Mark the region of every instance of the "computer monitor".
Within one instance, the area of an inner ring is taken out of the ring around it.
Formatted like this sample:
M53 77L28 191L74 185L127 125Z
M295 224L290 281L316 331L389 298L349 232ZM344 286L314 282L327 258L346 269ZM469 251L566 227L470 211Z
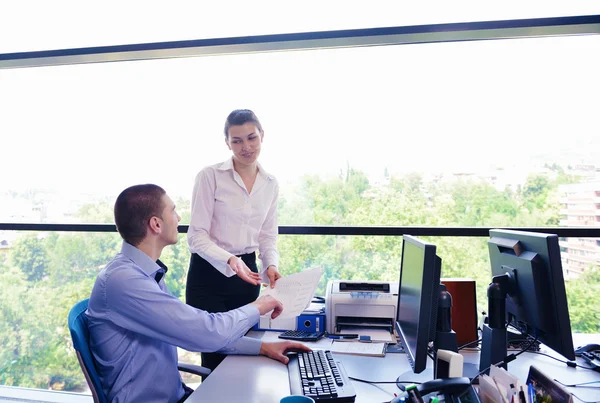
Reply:
M409 235L404 235L403 240L396 322L396 329L414 373L421 373L426 367L429 343L435 339L438 305L438 298L440 290L441 260L436 254L436 246Z
M503 340L499 337L492 343L493 333L498 331L500 336L508 323L524 334L533 337L569 360L575 360L570 321L558 239L558 235L552 234L508 230L492 229L488 243L493 281L488 289L489 307L489 324L483 333L482 352L480 368L497 363L501 354L495 352L501 350L506 358L506 333ZM505 298L504 304L499 302L504 294Z

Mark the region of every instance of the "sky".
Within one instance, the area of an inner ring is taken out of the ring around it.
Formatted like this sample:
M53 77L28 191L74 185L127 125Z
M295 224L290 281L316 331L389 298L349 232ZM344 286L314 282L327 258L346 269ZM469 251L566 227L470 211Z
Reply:
M190 197L195 175L204 166L222 161L230 155L222 135L224 119L233 108L253 108L266 131L260 163L283 183L292 182L305 173L334 175L349 165L375 176L388 172L426 171L474 171L505 164L529 164L532 156L551 154L556 158L570 153L583 162L598 161L599 137L597 122L597 95L600 91L600 36L567 37L286 52L0 70L0 103L2 147L0 192L36 187L114 195L130 184L145 182L159 183L172 195ZM217 2L210 10L190 2L172 2L168 8L152 2L103 2L101 8L86 2L41 2L19 1L0 3L0 53L214 37L449 22L599 13L600 2L526 3L537 7L507 2L504 8L486 9L475 3L458 2L464 7L449 8L446 3L430 3L436 7L411 9L393 2L331 2L304 2L292 8L282 2Z

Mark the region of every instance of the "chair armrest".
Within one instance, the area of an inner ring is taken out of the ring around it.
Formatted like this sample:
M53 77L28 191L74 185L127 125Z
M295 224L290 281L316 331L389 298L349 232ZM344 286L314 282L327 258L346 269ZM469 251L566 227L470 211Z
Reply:
M180 362L178 362L178 370L202 376L203 375L209 375L211 372L211 370L207 368L200 366L192 364Z

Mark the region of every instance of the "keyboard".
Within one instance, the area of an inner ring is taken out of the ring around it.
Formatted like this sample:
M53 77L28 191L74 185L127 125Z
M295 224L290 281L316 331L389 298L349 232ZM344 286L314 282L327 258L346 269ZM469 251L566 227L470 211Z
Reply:
M288 364L288 374L290 383L291 395L295 394L304 395L312 398L317 402L355 402L356 394L341 362L335 360L330 350L314 350L310 352L304 352L292 355Z
M591 350L593 351L583 352L581 353L581 357L596 371L600 372L600 350Z
M282 339L286 339L300 341L316 341L323 337L325 333L324 331L318 332L305 331L297 330L289 330L280 334L278 337Z

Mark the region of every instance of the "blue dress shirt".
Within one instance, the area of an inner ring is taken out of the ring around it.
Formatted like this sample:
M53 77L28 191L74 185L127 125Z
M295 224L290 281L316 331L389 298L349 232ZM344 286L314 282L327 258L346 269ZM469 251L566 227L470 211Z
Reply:
M247 306L224 313L209 313L187 305L169 293L163 278L157 283L155 274L166 269L140 250L123 241L121 252L99 273L92 291L86 313L89 319L90 344L105 393L111 402L177 402L184 394L181 378L177 368L178 360L176 346L190 351L203 352L218 351L227 354L239 354L258 355L262 341L242 336L259 320L259 310L253 306Z

